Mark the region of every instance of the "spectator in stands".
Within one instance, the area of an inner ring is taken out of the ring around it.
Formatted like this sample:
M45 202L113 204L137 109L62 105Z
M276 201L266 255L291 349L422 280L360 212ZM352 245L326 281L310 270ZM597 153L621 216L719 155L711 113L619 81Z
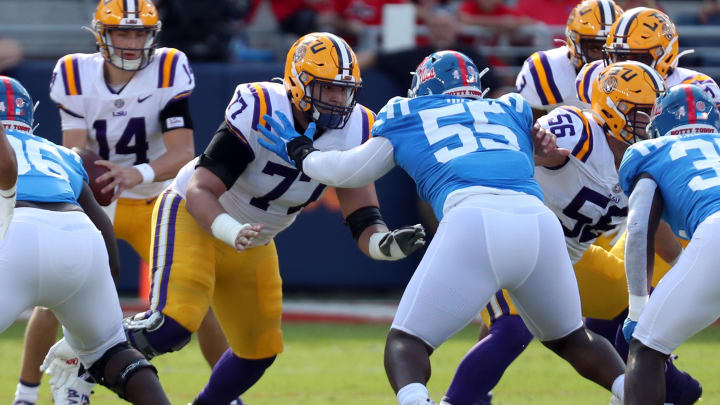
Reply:
M704 0L696 13L689 15L686 14L678 16L674 19L677 25L695 25L699 24L720 25L720 3L716 0Z
M458 42L457 39L458 31L461 25L456 16L445 9L437 9L433 15L428 16L427 23L429 44L402 51L388 52L367 51L358 53L358 60L361 70L373 67L389 75L394 82L404 89L409 88L411 81L411 74L426 56L436 51L448 49L459 51L471 58L480 70L490 66L486 58L475 48ZM482 79L483 86L488 87L493 91L500 89L501 83L491 70Z
M21 45L15 40L8 38L0 38L0 73L5 72L20 64L23 58L23 53Z
M270 0L270 5L273 13L283 33L292 34L299 36L312 32L331 30L329 28L335 26L335 22L338 18L333 0Z
M155 0L163 25L162 29L159 35L159 43L163 46L182 49L191 61L228 61L230 57L229 44L236 30L236 23L243 18L250 9L251 0L214 0L212 7L208 7L206 3L195 0Z
M514 8L519 15L524 15L540 22L553 26L565 26L568 16L574 7L578 4L579 0L519 0Z
M383 7L388 4L398 4L407 3L407 0L333 0L334 6L337 13L338 17L334 22L333 32L344 38L354 49L363 48L373 48L377 45L367 41L376 38L370 34L369 29L378 29L382 24Z
M646 7L656 9L663 11L662 7L659 4L656 0L617 0L616 3L625 10L637 7Z
M520 15L512 8L508 6L501 0L463 0L460 5L459 14L460 21L469 25L477 25L491 29L499 33L508 34L513 33L524 26L535 24L535 20L526 16Z

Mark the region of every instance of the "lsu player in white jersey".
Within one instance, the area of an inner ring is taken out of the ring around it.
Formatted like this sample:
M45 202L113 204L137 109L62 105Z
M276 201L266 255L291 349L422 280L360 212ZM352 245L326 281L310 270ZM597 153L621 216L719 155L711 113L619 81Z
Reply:
M95 200L87 183L88 178L79 156L70 150L33 134L33 105L31 97L19 82L6 76L0 76L0 127L0 150L4 167L0 175L0 190L15 189L11 198L4 193L1 201L3 222L7 219L6 203L16 198L13 216L4 239L0 241L0 333L8 328L23 311L37 305L48 306L63 323L64 342L72 348L91 375L122 398L134 404L170 404L158 380L155 368L138 352L128 345L122 326L122 313L109 268L119 266L116 242L111 223ZM73 403L87 403L87 397L75 394ZM34 404L34 399L20 398L15 404ZM4 157L8 144L15 155L14 159ZM5 166L9 160L14 164L6 171Z
M447 339L468 324L499 288L507 288L517 301L521 315L537 337L549 348L572 364L580 374L616 393L621 387L622 361L609 343L586 330L582 325L577 287L557 217L542 203L542 191L533 177L533 153L564 157L570 152L557 150L554 135L533 125L531 109L526 101L516 93L496 99L485 99L476 66L466 56L454 51L440 51L427 56L417 69L408 98L394 97L381 111L373 128L373 138L365 144L347 151L318 151L313 144L311 130L300 136L293 127L267 117L276 135L265 129L260 130L273 141L260 143L291 162L312 178L341 187L357 186L381 177L396 165L402 167L416 182L419 194L431 204L440 224L438 231L404 292L387 339L385 354L386 372L400 405L434 404L425 385L430 377L430 353Z
M186 56L177 49L157 48L157 35L161 26L155 6L148 0L100 0L90 28L96 38L99 52L91 54L70 54L60 59L54 69L50 87L50 96L60 109L64 147L92 148L105 160L96 163L111 169L97 181L110 181L105 190L114 194L115 200L107 210L118 238L126 240L145 262L149 262L151 216L155 199L183 165L194 158L193 128L188 99L196 83ZM40 383L39 366L55 339L57 322L49 311L39 308L33 312L26 333L26 344L20 381L29 387ZM200 338L208 362L212 366L227 347L214 317L210 316Z
M375 114L355 101L362 83L356 55L343 39L330 33L310 33L297 40L287 54L284 77L281 83L263 82L239 84L225 112L225 118L203 155L183 167L173 183L162 194L155 207L152 271L151 311L126 320L126 328L133 345L149 357L180 349L198 327L208 307L214 308L230 346L213 370L208 383L192 404L226 405L254 384L283 349L281 325L282 292L277 253L273 238L292 223L304 207L321 196L326 186L306 176L294 167L258 145L259 129L267 125L266 116L286 115L302 130L309 126L320 128L318 147L330 150L346 150L368 141ZM400 260L424 243L424 231L420 225L406 227L390 232L381 218L374 186L370 184L360 188L336 190L340 207L359 248L375 260Z
M648 131L652 139L637 143L626 152L619 169L620 183L630 202L625 262L628 282L630 310L623 329L626 340L631 340L625 388L625 403L631 405L657 405L669 402L663 394L662 368L665 360L681 344L716 321L720 313L720 281L716 256L720 245L720 184L718 176L720 172L720 116L712 98L701 88L695 85L677 85L656 101ZM652 236L661 219L668 222L677 236L690 241L675 265L650 296L647 279L652 278L653 249Z
M566 45L552 49L533 53L524 63L516 80L516 91L527 100L533 109L534 117L538 118L557 106L564 105L580 106L575 87L574 80L583 66L594 61L602 59L602 49L611 26L623 11L613 0L584 0L574 7L569 16L566 26Z
M624 12L612 26L603 49L605 60L593 62L583 67L576 79L575 84L579 100L583 103L589 104L592 97L593 83L602 67L610 63L627 60L634 60L645 64L655 69L663 78L668 88L680 84L695 84L704 89L717 105L720 105L720 89L713 79L703 73L677 66L681 55L690 51L680 52L678 43L679 37L675 26L668 16L659 10L642 7L637 7Z

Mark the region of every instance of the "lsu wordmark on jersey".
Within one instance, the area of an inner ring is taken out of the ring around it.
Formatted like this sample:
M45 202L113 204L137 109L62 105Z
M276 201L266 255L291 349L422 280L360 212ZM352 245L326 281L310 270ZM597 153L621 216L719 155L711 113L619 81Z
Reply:
M54 69L50 87L50 97L61 110L63 131L77 129L88 130L88 147L94 150L103 158L126 167L149 162L166 152L162 135L163 129L168 130L184 127L183 117L163 117L161 113L169 103L188 97L194 88L195 82L188 60L183 52L173 48L160 48L155 53L147 67L138 71L125 87L113 88L106 83L103 72L104 57L100 53L90 54L71 54L60 59ZM158 195L169 182L154 182L147 184L141 184L129 190L124 191L121 197L135 199L149 199Z

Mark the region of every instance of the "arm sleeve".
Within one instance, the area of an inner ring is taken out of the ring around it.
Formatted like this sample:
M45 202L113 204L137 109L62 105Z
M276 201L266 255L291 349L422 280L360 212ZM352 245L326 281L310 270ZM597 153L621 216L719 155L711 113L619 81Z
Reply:
M247 143L230 132L225 122L223 122L218 129L210 143L198 160L197 167L205 167L222 180L228 190L230 189L243 172L249 163L254 160L254 153Z
M652 270L654 253L653 236L659 222L660 214L662 210L662 200L660 196L660 192L654 179L648 175L643 175L637 182L630 196L627 235L625 250L625 267L630 295L643 296L648 295L648 280L652 274Z
M331 186L345 188L352 188L364 186L381 177L394 167L393 147L390 141L385 138L380 137L369 140L360 146L344 151L318 151L310 153L303 162L303 172L310 177L319 182Z

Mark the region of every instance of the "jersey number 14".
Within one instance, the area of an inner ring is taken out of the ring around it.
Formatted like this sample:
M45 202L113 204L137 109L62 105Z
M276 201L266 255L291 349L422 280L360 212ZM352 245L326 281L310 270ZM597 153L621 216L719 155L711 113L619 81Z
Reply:
M149 147L146 138L146 128L144 116L130 119L122 135L115 145L115 154L120 155L134 154L136 158L134 165L136 165L149 162L147 158L147 151ZM93 125L99 147L99 154L103 159L108 160L110 155L109 144L107 138L107 121L103 119L94 121Z

